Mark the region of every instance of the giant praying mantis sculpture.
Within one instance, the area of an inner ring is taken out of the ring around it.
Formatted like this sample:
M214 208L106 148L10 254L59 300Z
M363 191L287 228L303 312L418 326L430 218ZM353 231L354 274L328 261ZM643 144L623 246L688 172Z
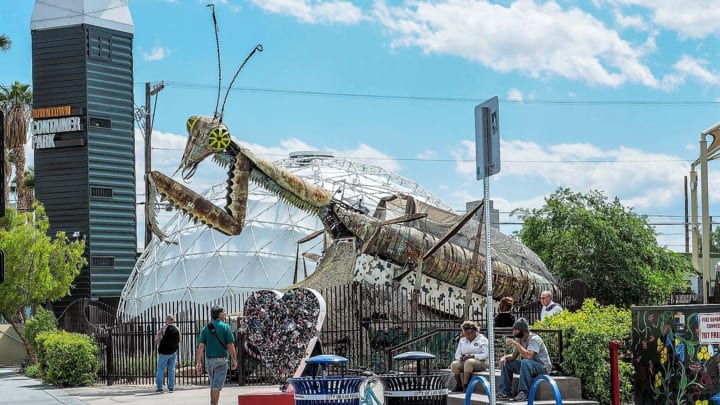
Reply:
M155 201L158 197L184 212L193 219L227 235L236 235L242 232L245 219L250 180L288 203L318 215L332 239L356 237L363 253L373 255L401 266L422 260L422 255L439 242L442 236L427 232L411 222L384 224L382 220L333 197L332 193L305 181L300 177L256 156L231 138L228 128L216 118L205 116L193 116L186 122L189 135L179 169L184 180L190 180L201 162L212 155L219 165L228 169L227 188L227 206L220 207L212 203L196 192L158 171L153 171L147 176L152 194L150 201ZM474 291L483 293L485 276L484 269L484 257L477 263L472 263L472 248L451 240L424 260L424 271L426 275L462 288L471 272L475 272L479 282ZM495 297L512 296L535 296L543 288L554 284L552 276L542 269L522 267L493 257L492 264ZM159 237L165 238L153 218L151 228ZM148 203L148 219L157 217L152 210L155 204ZM514 250L520 254L524 252L516 246Z
M249 182L253 182L275 194L288 203L319 216L327 233L333 239L353 237L358 240L362 253L376 256L400 266L422 261L425 275L464 289L471 274L478 281L472 290L481 294L485 288L485 256L473 262L472 246L475 242L471 238L446 240L441 233L429 231L427 225L421 226L410 221L385 221L334 197L332 193L305 181L300 177L256 156L233 140L229 130L222 120L225 102L219 113L217 103L214 116L191 116L187 122L188 140L178 169L184 181L190 180L201 162L212 155L216 163L228 170L227 187L227 203L224 208L213 204L198 193L157 171L150 172L147 176L151 191L146 208L152 231L163 239L167 238L157 226L154 201L159 197L195 220L228 235L237 235L242 232L246 214ZM504 243L508 246L503 259L493 256L492 263L494 299L509 296L526 300L536 298L541 290L554 286L554 278L534 254L517 241L505 237ZM238 72L256 51L263 51L259 44L242 63Z

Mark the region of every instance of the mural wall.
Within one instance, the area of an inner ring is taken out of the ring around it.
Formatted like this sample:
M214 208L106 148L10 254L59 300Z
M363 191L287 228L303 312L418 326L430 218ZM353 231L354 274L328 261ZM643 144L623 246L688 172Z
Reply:
M632 308L633 335L632 339L633 361L636 373L635 390L635 404L678 404L709 405L715 403L713 399L720 397L720 381L719 377L720 355L720 305L673 305L675 306L637 307Z

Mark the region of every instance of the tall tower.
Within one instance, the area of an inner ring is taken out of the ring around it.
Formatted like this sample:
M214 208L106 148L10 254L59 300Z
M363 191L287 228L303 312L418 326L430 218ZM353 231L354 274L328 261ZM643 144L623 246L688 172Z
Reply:
M56 313L77 298L91 298L116 306L126 281L135 264L137 248L135 181L133 70L132 44L133 26L127 0L38 0L35 4L31 21L32 45L33 110L32 139L36 177L35 190L37 200L45 206L50 220L50 235L63 230L70 237L85 239L88 264L75 281L71 296L56 305Z

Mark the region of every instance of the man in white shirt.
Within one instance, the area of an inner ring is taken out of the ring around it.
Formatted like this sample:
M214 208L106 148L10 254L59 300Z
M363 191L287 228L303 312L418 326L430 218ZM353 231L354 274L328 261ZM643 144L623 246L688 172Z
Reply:
M479 329L476 323L472 321L465 321L461 326L463 337L459 340L454 360L451 365L451 369L454 375L456 382L456 386L452 392L464 392L471 377L473 372L486 370L488 366L489 341L483 334L479 333Z
M540 298L542 306L541 314L540 315L541 321L545 319L546 316L553 315L563 310L562 306L560 304L553 302L552 298L552 293L549 291L543 291Z

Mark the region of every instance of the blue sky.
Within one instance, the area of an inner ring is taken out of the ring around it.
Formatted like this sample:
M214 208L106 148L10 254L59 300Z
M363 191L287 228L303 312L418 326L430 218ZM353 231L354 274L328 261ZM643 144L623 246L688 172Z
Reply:
M684 178L699 155L700 132L720 121L720 69L715 65L720 55L720 0L671 0L542 1L524 0L417 0L411 1L227 0L215 2L219 24L224 85L256 44L262 44L265 51L254 56L237 79L226 106L225 120L235 139L269 159L285 158L290 151L317 149L379 165L418 182L457 209L463 211L466 201L482 198L483 184L475 180L474 106L496 95L500 98L501 172L491 178L490 193L505 223L519 221L508 213L515 208L536 208L559 186L581 192L596 189L649 217L651 223L677 223L657 226L661 243L676 251L684 251ZM158 94L153 140L153 167L170 174L176 169L185 141L185 121L189 115L213 115L217 83L217 63L213 26L206 0L129 0L134 26L135 103L144 105L144 83L164 81L167 87ZM24 0L2 9L0 31L14 40L12 50L0 55L0 83L31 82L31 41L29 27L34 1ZM208 162L190 187L202 191L225 176ZM711 215L720 202L720 168L710 163ZM138 135L138 168L143 168L142 137ZM518 227L502 225L501 230L508 234ZM138 175L138 194L144 192Z

